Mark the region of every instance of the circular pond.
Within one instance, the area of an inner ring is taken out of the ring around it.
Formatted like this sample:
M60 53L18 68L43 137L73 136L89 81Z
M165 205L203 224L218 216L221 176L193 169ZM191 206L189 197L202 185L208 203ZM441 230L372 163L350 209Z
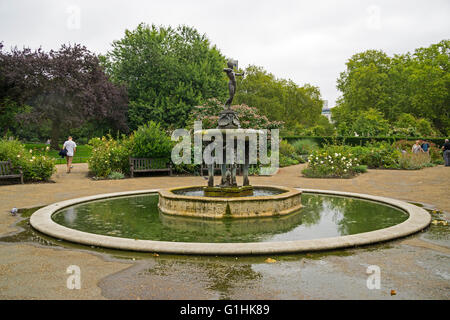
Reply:
M228 219L222 220L172 216L161 214L158 210L158 195L140 195L100 200L74 205L56 212L52 217L53 221L69 228L91 233L116 237L162 241L191 242L225 243L230 242L270 242L314 239L349 235L361 233L389 227L405 221L408 217L407 213L394 207L367 200L326 195L308 194L302 194L302 209L287 216L240 219Z
M87 245L126 250L182 254L234 255L286 253L323 250L351 247L395 239L420 231L430 224L431 218L428 212L414 205L402 201L389 198L363 194L324 190L302 189L301 210L284 216L238 219L229 218L220 220L165 215L158 212L158 189L103 194L62 201L40 209L31 216L30 223L34 229L56 238Z

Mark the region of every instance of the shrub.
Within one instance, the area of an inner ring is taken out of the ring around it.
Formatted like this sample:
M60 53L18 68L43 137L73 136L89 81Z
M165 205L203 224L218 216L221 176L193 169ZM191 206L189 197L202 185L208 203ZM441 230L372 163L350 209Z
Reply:
M0 139L0 161L4 161L11 160L13 166L22 168L25 181L48 181L55 171L55 160L47 154L49 150L45 147L43 147L42 153L38 155L34 155L32 149L27 150L24 145L17 140L10 140Z
M300 162L304 162L304 161L301 156L297 152L296 148L285 140L281 140L279 147L279 163L280 167L282 167L299 164Z
M383 142L377 142L366 144L365 148L355 148L355 152L360 158L361 163L368 166L370 168L389 168L393 169L398 168L398 165L401 154L399 150L392 145L386 142L382 141Z
M105 136L107 137L98 138L94 138L89 141L89 143L92 147L92 154L88 161L90 171L97 177L106 178L113 172L119 172L123 174L129 174L129 158L132 152L134 141L133 136L128 137L124 136L116 140L110 135Z
M134 133L134 141L132 153L134 157L153 158L163 158L168 160L170 157L173 144L170 138L160 127L160 125L152 121L151 121L146 124L139 127Z
M296 153L300 155L308 155L312 153L315 150L319 149L319 145L314 141L310 139L305 139L301 140L293 141L292 145L294 148Z
M400 169L409 170L417 170L432 165L429 155L424 153L415 154L411 153L406 153L402 154L399 160L399 167Z
M315 151L308 157L308 167L301 172L308 177L333 178L348 178L353 176L362 171L358 158L349 152L349 148L345 146L341 146L331 145L321 150Z

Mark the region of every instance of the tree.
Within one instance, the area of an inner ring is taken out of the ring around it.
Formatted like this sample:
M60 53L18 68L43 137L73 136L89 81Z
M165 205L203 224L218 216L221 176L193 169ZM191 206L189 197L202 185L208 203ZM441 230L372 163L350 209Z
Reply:
M369 50L353 55L346 64L346 70L341 73L337 81L337 88L343 93L337 104L343 109L335 112L338 118L338 113L347 115L367 110L373 108L381 112L384 118L394 123L402 113L410 114L416 118L423 118L431 121L433 125L443 133L450 133L450 40L444 40L427 48L418 48L413 52L389 57L384 52L377 50Z
M176 28L150 26L142 23L133 31L126 30L124 38L113 42L113 48L102 59L103 64L115 83L122 84L128 88L130 103L128 119L131 128L134 129L150 120L158 122L164 127L184 127L193 107L201 104L209 98L225 98L227 91L226 76L222 70L226 64L225 59L216 47L211 45L206 36L201 34L193 28L185 26L180 26Z
M0 100L12 99L20 105L27 105L32 108L28 112L19 114L15 117L26 122L37 123L50 122L52 147L58 149L58 142L64 129L70 127L77 127L89 120L109 121L112 127L127 131L125 114L127 109L127 98L125 89L110 82L99 63L98 58L83 46L77 44L72 46L62 45L58 51L45 52L40 49L33 51L27 48L19 51L16 47L9 53L0 52L0 69L2 74Z
M284 121L286 128L292 128L297 125L310 126L314 126L319 120L323 104L320 94L320 90L316 87L307 84L301 87L290 80L278 79L272 74L268 72L261 67L250 65L245 70L245 78L238 80L236 96L234 101L239 104L245 104L257 108L262 115L273 121Z
M355 135L368 137L379 136L384 136L388 134L390 127L388 121L384 119L382 113L373 108L366 111L362 111L358 113L346 113L342 107L336 107L332 109L332 115L336 122L337 128L337 134L345 136L353 136Z

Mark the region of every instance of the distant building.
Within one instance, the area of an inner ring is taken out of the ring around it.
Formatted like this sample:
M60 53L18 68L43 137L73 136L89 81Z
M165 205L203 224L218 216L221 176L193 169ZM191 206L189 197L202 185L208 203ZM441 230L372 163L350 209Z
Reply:
M331 116L331 108L328 107L328 101L326 100L324 100L323 106L321 114L326 117L327 117L330 123L332 123Z

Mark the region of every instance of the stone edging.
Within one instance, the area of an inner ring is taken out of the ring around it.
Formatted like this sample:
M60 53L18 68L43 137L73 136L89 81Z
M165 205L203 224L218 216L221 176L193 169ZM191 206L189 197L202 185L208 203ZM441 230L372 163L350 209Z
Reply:
M393 206L405 211L410 215L407 220L399 224L383 229L351 235L318 239L275 242L231 243L194 243L159 241L122 238L100 235L79 231L65 227L54 222L51 217L56 211L69 206L89 201L123 196L156 193L159 189L144 190L103 194L68 200L55 203L40 209L33 214L30 219L31 226L42 233L61 239L86 245L135 251L169 253L178 254L223 255L241 255L287 253L326 250L358 246L400 238L417 232L427 227L431 221L431 216L426 210L411 204L398 200L382 197L362 194L325 190L305 189L297 188L303 192L352 197L379 202Z

